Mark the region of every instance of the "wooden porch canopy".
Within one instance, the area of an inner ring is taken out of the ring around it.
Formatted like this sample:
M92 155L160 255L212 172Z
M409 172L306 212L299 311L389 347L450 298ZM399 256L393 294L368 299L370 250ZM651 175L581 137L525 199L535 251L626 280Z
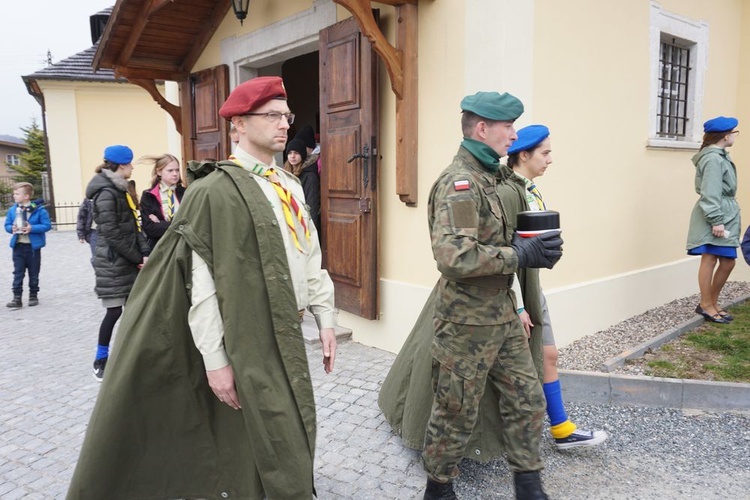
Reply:
M230 0L118 0L102 36L92 64L94 70L105 68L114 69L116 77L123 77L145 89L152 97L173 119L179 134L183 129L181 108L167 101L157 90L156 80L168 80L182 82L188 78L193 67L230 8ZM332 0L350 11L386 67L396 99L396 171L396 192L406 205L415 205L417 201L417 0L379 0L378 3L394 6L397 13L397 39L395 47L388 43L373 18L371 0ZM252 15L253 1L249 7Z

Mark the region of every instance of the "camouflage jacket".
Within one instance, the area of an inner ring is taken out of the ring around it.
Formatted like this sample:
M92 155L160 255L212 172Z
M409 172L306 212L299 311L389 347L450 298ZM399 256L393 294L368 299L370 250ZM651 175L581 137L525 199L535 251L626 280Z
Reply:
M432 248L438 269L442 275L438 283L435 317L460 324L484 325L501 324L518 319L512 294L508 288L518 265L517 253L509 246L513 232L513 225L506 217L505 210L497 190L497 177L489 172L465 148L461 147L450 165L443 171L432 187L428 207Z

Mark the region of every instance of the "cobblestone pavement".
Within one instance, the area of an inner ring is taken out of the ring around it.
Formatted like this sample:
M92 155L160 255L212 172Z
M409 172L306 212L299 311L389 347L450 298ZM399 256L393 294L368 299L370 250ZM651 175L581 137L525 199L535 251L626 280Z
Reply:
M90 374L97 334L103 311L93 292L93 272L90 266L88 246L79 244L71 231L48 234L48 246L43 250L39 307L10 310L4 307L5 297L9 300L12 265L6 238L0 256L0 271L6 292L0 307L0 496L2 500L64 498L99 386ZM543 472L547 490L555 498L738 498L747 493L750 476L746 451L750 446L750 419L742 415L691 414L654 409L577 405L572 408L581 422L606 429L614 436L600 449L577 453L556 453L547 439L542 450L548 468ZM334 374L324 375L318 347L308 347L318 408L319 426L316 463L316 486L320 499L420 499L425 477L417 453L403 447L377 409L377 391L395 355L353 342L341 343ZM498 461L488 464L465 462L456 488L461 498L510 498L512 492L506 463ZM693 452L704 458L693 460Z

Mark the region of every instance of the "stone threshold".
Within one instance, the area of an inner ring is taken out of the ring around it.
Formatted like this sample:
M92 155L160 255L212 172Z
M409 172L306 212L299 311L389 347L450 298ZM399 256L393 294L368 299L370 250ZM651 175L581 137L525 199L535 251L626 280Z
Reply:
M311 345L320 345L319 332L314 316L308 311L306 311L302 322L302 332L305 343ZM336 338L338 343L350 340L352 335L352 330L348 328L337 326L336 329Z

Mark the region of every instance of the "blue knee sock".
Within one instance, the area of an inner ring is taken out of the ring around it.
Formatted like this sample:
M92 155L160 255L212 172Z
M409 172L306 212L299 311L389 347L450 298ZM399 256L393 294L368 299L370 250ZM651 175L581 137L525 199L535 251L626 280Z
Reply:
M542 384L547 404L547 411L551 425L554 426L569 420L565 410L562 397L561 386L559 379L552 382Z
M552 436L556 439L563 439L571 435L576 429L576 425L569 420L563 404L560 380L543 384L543 389L547 404L547 411L551 426L550 429Z
M97 345L96 359L107 358L109 355L109 346L107 345Z

